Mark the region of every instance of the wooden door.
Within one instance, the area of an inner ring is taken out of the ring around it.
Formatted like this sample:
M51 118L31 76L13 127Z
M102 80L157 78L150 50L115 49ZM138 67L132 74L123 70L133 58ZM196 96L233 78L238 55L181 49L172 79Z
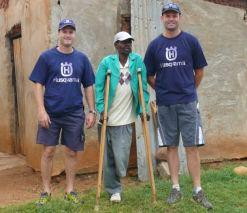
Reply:
M25 114L24 116L25 111L24 86L25 82L23 69L22 67L22 63L21 42L21 37L13 40L13 46L14 66L14 79L13 83L16 85L12 85L15 87L15 99L16 105L15 103L16 123L16 135L15 148L15 152L18 153L25 155L25 145L24 141L25 127Z

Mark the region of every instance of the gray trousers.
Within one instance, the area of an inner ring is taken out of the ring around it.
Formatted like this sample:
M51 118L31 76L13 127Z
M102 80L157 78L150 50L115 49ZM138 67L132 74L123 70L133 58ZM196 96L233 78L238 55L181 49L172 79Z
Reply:
M120 178L126 176L127 166L128 166L130 150L131 146L132 138L132 128L131 124L120 126L107 126L106 131L106 142L104 159L103 172L105 190L110 194L119 193L122 191L121 182ZM99 134L101 129L99 128Z

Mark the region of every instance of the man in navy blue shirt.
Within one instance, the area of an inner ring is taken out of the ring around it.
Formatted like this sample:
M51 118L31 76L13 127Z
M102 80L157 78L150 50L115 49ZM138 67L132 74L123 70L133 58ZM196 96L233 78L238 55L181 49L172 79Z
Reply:
M182 196L179 184L179 159L178 152L179 138L181 134L187 157L188 167L193 180L194 189L192 198L206 208L211 209L212 205L207 199L202 190L200 178L200 159L198 150L198 146L204 145L204 141L202 135L201 122L199 112L197 106L197 89L203 77L203 69L207 64L201 47L197 39L190 34L182 31L179 27L179 23L181 16L181 12L179 6L173 3L168 3L162 9L162 14L161 19L164 25L165 31L150 43L146 52L144 61L147 69L148 81L149 85L156 91L156 100L158 108L158 123L159 125L158 132L162 140L161 146L167 147L167 154L170 173L173 186L170 194L167 199L167 203L171 204L180 200Z
M73 43L75 39L76 28L74 22L69 19L64 19L59 23L58 34L58 46L42 53L39 58L30 76L30 80L35 83L35 87L34 91L37 103L38 111L38 120L39 124L38 128L37 139L37 144L43 144L44 148L41 161L41 171L44 190L41 194L38 204L42 205L48 202L51 197L51 188L50 184L52 169L52 164L55 151L61 132L61 144L64 145L66 181L65 199L75 203L79 203L78 197L74 190L74 183L77 158L77 152L84 149L84 121L86 121L86 127L89 128L93 127L96 117L93 86L95 79L94 73L91 65L86 55L73 48ZM86 99L89 109L89 113L85 116L83 109L83 99L81 85L83 85ZM44 94L42 89L45 89Z

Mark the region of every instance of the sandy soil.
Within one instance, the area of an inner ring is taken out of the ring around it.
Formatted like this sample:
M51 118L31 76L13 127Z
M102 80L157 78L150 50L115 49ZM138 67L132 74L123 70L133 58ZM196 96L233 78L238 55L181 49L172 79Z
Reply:
M31 168L24 165L25 166L21 166L0 171L0 207L6 206L11 204L26 203L35 200L39 198L39 194L42 190L42 184L40 172L34 172ZM82 193L92 188L92 187L96 188L97 182L97 174L89 174L87 175L76 175L76 181L75 185L78 192ZM52 178L53 196L63 196L65 183L65 173L60 175ZM123 180L123 184L131 185L136 183L139 181L136 181L132 178L130 176L136 176L136 170L130 170L129 173L129 177L128 177Z

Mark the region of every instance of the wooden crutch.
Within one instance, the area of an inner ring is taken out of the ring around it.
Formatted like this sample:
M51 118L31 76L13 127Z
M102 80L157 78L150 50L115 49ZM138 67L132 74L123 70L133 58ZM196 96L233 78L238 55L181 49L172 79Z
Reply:
M146 154L146 157L148 165L149 177L151 186L152 194L152 201L155 202L156 200L156 192L154 179L152 161L151 157L150 144L150 136L148 128L147 119L146 109L145 104L143 92L143 88L142 81L141 72L142 72L141 68L138 68L137 73L138 77L139 91L139 97L141 104L143 117L142 121L142 125L144 138Z
M96 200L95 211L98 211L99 209L99 201L101 189L102 183L102 176L103 164L105 148L106 134L107 115L108 105L109 92L110 76L111 72L112 71L108 70L106 76L105 90L104 101L104 108L103 121L101 129L100 146L99 160L98 175L97 189Z

